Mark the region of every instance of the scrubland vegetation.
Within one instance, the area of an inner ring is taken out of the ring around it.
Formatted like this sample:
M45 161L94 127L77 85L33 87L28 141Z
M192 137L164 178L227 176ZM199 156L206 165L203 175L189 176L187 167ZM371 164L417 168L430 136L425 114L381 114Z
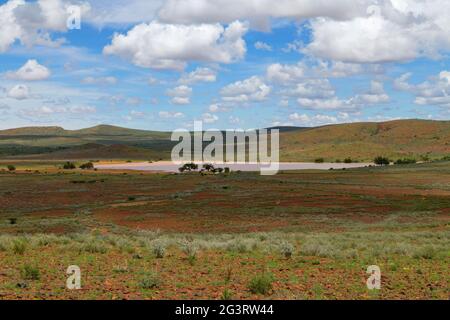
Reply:
M0 176L0 299L44 298L101 299L363 299L447 299L450 238L449 222L450 194L450 165L447 161L425 164L365 168L342 171L324 171L281 172L278 176L264 177L254 173L232 173L217 175L186 175L119 172L111 173L89 170L63 170L60 163L39 170L21 168L14 172L4 171ZM71 291L65 288L66 270L69 265L78 265L82 272L82 290ZM378 265L382 272L382 290L369 291L366 286L366 270L369 265Z

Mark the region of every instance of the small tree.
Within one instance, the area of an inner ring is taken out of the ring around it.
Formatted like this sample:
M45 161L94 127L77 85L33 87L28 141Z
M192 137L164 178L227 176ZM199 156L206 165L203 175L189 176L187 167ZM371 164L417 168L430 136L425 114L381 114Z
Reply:
M344 161L344 163L348 164L353 163L353 160L350 158L345 158Z
M74 163L70 162L66 162L63 166L63 169L67 170L71 170L76 169L76 167Z
M11 170L11 172L16 170L16 167L13 165L8 165L7 167L10 172Z
M375 158L374 161L375 164L383 166L386 166L390 164L390 160L388 158L380 156L379 156Z
M324 158L317 158L316 160L315 158L315 163L324 163Z
M94 166L92 162L87 162L89 163L82 164L80 167L80 169L87 170L91 170L95 167Z
M181 173L188 171L189 172L193 171L198 170L198 165L194 163L188 163L184 164L181 168L180 166L179 170Z
M215 167L211 164L207 163L209 164L204 164L203 167L204 170L209 172L213 172L215 171Z

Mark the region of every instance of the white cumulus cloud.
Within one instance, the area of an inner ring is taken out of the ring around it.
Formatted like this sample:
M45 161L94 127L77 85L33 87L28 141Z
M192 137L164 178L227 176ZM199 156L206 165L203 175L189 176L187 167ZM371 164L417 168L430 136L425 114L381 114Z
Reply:
M243 38L248 29L247 24L237 21L233 22L226 28L219 24L200 24L196 25L164 24L154 21L148 24L140 24L131 29L126 35L120 34L115 34L111 44L105 47L103 53L109 55L117 55L141 67L159 69L170 69L181 70L185 68L187 62L192 61L224 63L228 64L244 58L246 51L246 44Z
M31 81L44 80L50 77L51 73L49 69L45 66L41 65L35 60L28 60L21 68L14 72L7 72L6 77L10 79L25 81Z
M18 100L25 100L29 98L30 98L30 91L27 85L16 85L9 90L7 94L8 97L11 98Z
M271 92L271 87L265 84L261 78L257 76L253 76L253 77L227 85L221 91L222 98L224 101L241 103L250 102L258 102L266 100Z

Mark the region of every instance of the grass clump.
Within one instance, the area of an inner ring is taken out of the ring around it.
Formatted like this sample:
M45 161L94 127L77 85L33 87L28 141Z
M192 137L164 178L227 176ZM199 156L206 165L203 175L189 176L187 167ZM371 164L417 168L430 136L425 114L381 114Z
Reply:
M248 287L251 293L256 294L266 295L272 290L273 286L272 284L274 280L272 275L268 273L263 273L259 275L258 275L251 279L249 284Z
M148 272L150 273L146 273L139 282L139 287L143 289L152 289L157 288L161 285L161 281L159 275L155 272Z
M28 265L23 266L21 273L24 280L39 280L40 278L40 272L38 268L27 264Z
M87 243L82 246L82 251L89 253L99 253L104 254L108 251L107 250L106 246L101 243L91 242L89 243Z
M417 259L421 259L420 258L429 260L434 258L435 257L437 252L436 251L434 247L430 245L422 247L421 247L416 250L413 254L413 257Z
M153 243L152 251L156 258L160 259L164 258L166 252L166 248L165 244L160 241Z
M232 300L232 293L229 289L225 289L222 294L221 296L221 300L225 300L224 301L228 300Z
M194 264L197 258L198 248L193 242L186 242L182 244L182 250L187 256L189 262L192 266Z
M22 255L25 253L26 249L26 241L17 239L13 241L13 244L12 249L14 254Z
M291 258L294 253L295 249L294 245L293 245L289 242L285 241L281 243L280 247L280 251L283 256L288 259Z

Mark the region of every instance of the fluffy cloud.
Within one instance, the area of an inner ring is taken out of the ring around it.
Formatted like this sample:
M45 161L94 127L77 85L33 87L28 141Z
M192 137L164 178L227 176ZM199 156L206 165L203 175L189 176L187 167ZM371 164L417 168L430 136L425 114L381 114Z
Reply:
M270 65L267 69L266 76L269 81L283 84L296 81L303 78L305 75L305 66L301 63L294 65L284 65L278 63Z
M297 97L297 102L302 108L313 110L336 110L351 111L353 112L365 106L386 103L390 101L390 97L385 93L382 82L376 81L372 81L370 90L346 99L342 99L336 96L335 90L328 79L307 79L298 83L293 87L282 92L286 95Z
M334 89L328 79L309 79L299 83L297 83L295 87L287 91L286 90L286 94L293 96L298 96L303 98L318 99L322 99L334 97L336 93Z
M358 104L379 104L386 103L390 101L390 97L385 93L383 83L378 81L372 81L371 84L371 88L368 92L358 95L354 98L354 102Z
M215 82L217 78L217 73L213 70L209 68L200 68L200 67L195 70L189 73L185 74L180 78L179 82L185 84L191 84L199 82Z
M269 81L284 85L291 84L289 83L300 81L306 78L340 78L360 74L367 71L372 71L370 66L363 66L359 64L347 63L336 61L327 61L316 59L316 60L305 62L307 61L302 61L296 64L285 64L285 65L278 63L272 64L267 67L266 76Z
M81 80L81 83L85 84L94 85L113 85L117 83L117 78L110 76L108 77L87 77Z
M271 18L290 18L298 20L319 16L325 16L339 20L346 19L361 15L365 13L367 1L339 0L332 1L316 0L278 0L276 6L272 0L243 1L241 0L167 0L159 13L159 18L163 21L174 23L213 23L217 22L226 23L241 19L249 20L255 27L267 29L269 28Z
M54 115L60 114L73 115L80 115L96 113L96 108L91 106L78 106L64 107L58 106L60 107L50 106L42 106L42 107L27 109L20 110L19 113L20 115L30 117L48 117Z
M255 43L254 46L257 50L270 51L272 51L272 47L268 44L264 42L259 41Z
M172 97L171 102L171 103L181 105L185 105L190 103L190 98L192 94L192 88L188 86L184 85L183 85L176 87L167 91L167 95L171 97Z
M209 111L209 112L213 113L226 112L230 111L230 108L227 106L221 103L214 103L210 105L208 109Z
M53 40L51 37L52 32L67 32L67 20L70 15L67 10L71 4L67 1L63 0L39 0L35 2L27 2L23 0L10 0L0 6L0 23L2 30L0 34L0 52L6 52L17 40L25 45L30 46L34 45L57 46L64 42L64 39ZM86 13L90 8L87 3L82 3L80 6L82 13Z
M369 63L381 63L395 61L406 61L421 57L437 57L442 53L450 49L450 25L448 21L448 12L450 12L450 2L446 0L362 0L358 1L344 0L327 1L309 0L279 0L275 6L271 0L242 1L238 0L167 0L159 13L159 18L163 21L173 23L229 23L236 20L249 20L252 26L261 29L269 29L274 18L300 20L308 19L313 41L307 45L295 41L289 45L288 50L302 51L313 56L344 62Z
M221 94L224 101L241 103L250 102L258 102L266 100L271 92L271 87L265 84L261 78L257 76L254 76L245 80L236 82L228 85L221 90Z
M408 73L403 75L394 81L394 87L398 90L410 92L415 95L415 103L419 105L434 105L446 108L450 108L450 71L443 71L438 75L429 79L429 80L419 84L411 84L408 82L412 74Z
M242 37L248 30L247 25L238 21L233 22L226 28L218 24L183 25L177 24L163 24L155 21L148 24L138 24L125 35L115 34L111 44L105 47L103 53L109 55L117 55L132 62L137 66L158 69L171 69L180 70L184 69L188 61L214 62L221 63L231 63L244 58L246 51L246 44Z
M219 119L220 118L216 115L209 113L203 113L201 119L204 123L211 124L217 122Z
M175 112L161 111L159 112L159 116L160 118L169 119L176 119L183 118L184 116L184 114L180 112Z
M319 115L310 116L306 114L302 114L294 113L290 115L289 116L289 120L293 121L294 122L298 125L305 126L315 126L329 124L334 124L338 122L338 118L333 116L323 115L317 114Z
M39 64L36 60L28 60L21 68L14 72L7 72L6 77L10 79L26 81L31 81L44 80L50 77L51 73L49 69L44 66Z
M18 100L25 100L29 98L30 98L30 91L27 85L16 85L9 90L7 94L8 97L11 98Z
M396 61L406 61L421 57L437 57L442 52L450 49L450 25L448 21L448 12L450 12L450 2L445 0L429 0L425 1L413 0L396 1L383 1L381 6L367 6L367 15L343 21L338 21L325 17L314 18L310 23L312 34L312 42L304 49L305 53L320 57L347 62L368 63L380 63Z
M96 26L101 27L108 25L127 25L144 22L149 22L155 18L157 11L161 5L162 1L158 0L145 1L139 0L127 0L125 6L123 0L95 0L91 2L91 10L84 18L90 23Z

